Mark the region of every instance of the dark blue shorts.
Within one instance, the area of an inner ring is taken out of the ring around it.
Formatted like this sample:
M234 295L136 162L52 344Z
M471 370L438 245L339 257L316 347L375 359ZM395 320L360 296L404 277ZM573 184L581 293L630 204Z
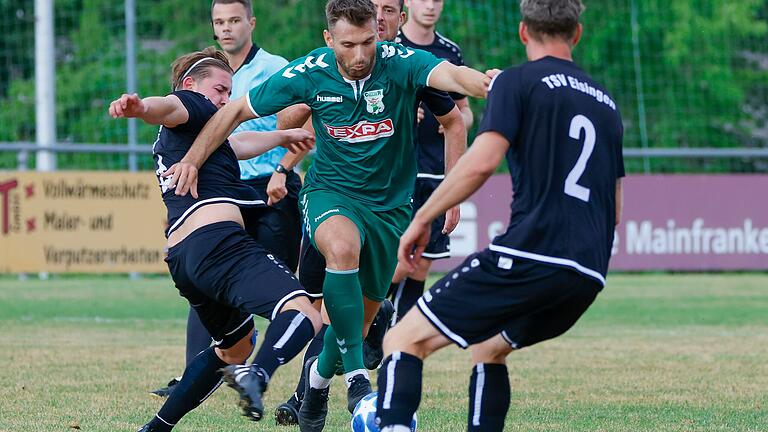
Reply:
M422 256L425 258L432 260L450 258L451 254L450 249L450 236L442 233L445 222L445 213L437 218L432 222L430 240ZM413 197L413 215L420 209L439 185L442 180L419 178L416 179Z
M317 250L306 237L302 241L300 254L299 275L299 280L309 294L314 298L323 298L322 291L326 273L326 260Z
M242 209L246 230L262 247L276 256L294 272L296 271L299 259L299 251L302 234L301 215L298 203L298 194L301 187L301 179L295 172L288 172L286 180L286 187L288 194L279 202L271 206L248 209ZM255 189L261 199L267 202L268 198L266 190L271 176L270 175L244 181Z
M601 289L598 282L570 270L512 257L487 249L469 257L460 265L432 286L417 302L419 309L436 328L456 344L464 348L501 334L513 348L518 349L559 336L571 328L592 303Z
M197 229L181 242L169 249L166 260L172 277L181 296L185 297L198 314L202 323L220 348L228 348L248 334L253 327L252 314L272 320L287 301L299 296L308 296L291 271L284 264L254 241L239 224L232 222L218 222Z

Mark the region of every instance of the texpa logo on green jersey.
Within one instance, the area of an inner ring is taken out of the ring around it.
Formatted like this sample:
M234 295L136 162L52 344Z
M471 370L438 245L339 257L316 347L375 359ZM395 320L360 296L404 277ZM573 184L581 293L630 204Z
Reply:
M355 143L371 141L381 138L389 137L393 136L395 131L393 122L390 118L379 122L375 122L362 121L352 126L348 126L336 127L325 124L326 130L330 136L344 142Z

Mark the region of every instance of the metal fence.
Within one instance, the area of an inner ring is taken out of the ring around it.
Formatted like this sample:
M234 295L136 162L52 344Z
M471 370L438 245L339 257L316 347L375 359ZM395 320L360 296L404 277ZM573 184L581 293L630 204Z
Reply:
M623 113L628 172L655 173L692 172L768 172L768 0L741 0L735 3L718 0L586 0L585 35L575 53L577 62L610 90ZM119 3L94 0L0 0L0 117L0 169L85 169L89 170L152 169L148 146L155 138L156 128L137 122L109 120L106 111L108 102L122 93L135 90L142 95L163 94L169 90L169 65L176 56L211 44L209 0L125 0ZM479 69L517 64L525 60L524 48L517 40L517 24L520 18L517 0L449 0L437 30L461 44L468 64ZM293 59L322 44L324 0L289 0L281 2L254 0L254 13L257 19L255 42L272 52ZM471 102L478 116L482 113L483 101ZM51 147L52 152L39 152L39 146Z

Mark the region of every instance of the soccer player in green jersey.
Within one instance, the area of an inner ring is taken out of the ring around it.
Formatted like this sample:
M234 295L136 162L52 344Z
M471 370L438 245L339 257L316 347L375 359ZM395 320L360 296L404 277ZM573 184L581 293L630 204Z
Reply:
M412 141L416 89L426 86L476 97L485 97L492 73L485 74L466 67L457 67L424 51L408 49L395 43L377 43L376 12L371 0L330 0L325 8L329 28L324 33L327 46L294 61L242 98L228 104L211 119L186 156L166 173L179 194L196 193L197 169L238 123L254 118L273 114L289 106L304 103L310 107L317 141L317 153L301 194L301 203L308 237L326 259L327 266L323 292L331 326L326 333L323 351L309 369L305 398L298 417L302 431L322 430L325 420L328 390L337 360L342 359L348 387L348 408L351 412L358 400L372 391L362 357L362 337L386 294L397 262L395 252L401 235L410 221L410 200L416 173L416 160Z

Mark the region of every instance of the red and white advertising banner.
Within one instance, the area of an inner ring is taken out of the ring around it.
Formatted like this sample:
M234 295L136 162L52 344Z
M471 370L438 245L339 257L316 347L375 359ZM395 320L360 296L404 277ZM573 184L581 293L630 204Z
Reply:
M632 175L624 179L624 217L616 232L610 269L635 271L648 270L716 271L721 270L768 270L768 175ZM453 259L435 261L434 271L448 271L469 254L488 245L494 236L505 231L509 220L511 196L511 186L509 175L495 175L462 206L462 221L451 237Z

